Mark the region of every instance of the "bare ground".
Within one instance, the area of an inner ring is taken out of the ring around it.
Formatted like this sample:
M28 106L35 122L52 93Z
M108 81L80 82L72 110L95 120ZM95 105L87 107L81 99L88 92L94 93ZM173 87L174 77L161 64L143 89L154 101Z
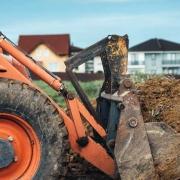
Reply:
M138 96L140 101L142 114L145 122L150 122L154 121L156 122L163 121L165 122L178 132L180 132L180 79L175 79L171 77L155 77L157 78L150 79L145 82L140 84L136 84L136 85L138 92Z

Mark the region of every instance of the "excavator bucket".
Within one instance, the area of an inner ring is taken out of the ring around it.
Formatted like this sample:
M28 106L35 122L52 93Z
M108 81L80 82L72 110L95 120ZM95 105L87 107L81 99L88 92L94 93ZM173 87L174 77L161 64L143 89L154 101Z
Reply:
M121 85L120 91L120 95L125 108L121 112L119 123L117 130L116 140L114 153L119 173L122 180L140 179L144 180L155 179L168 179L168 180L180 178L180 134L178 134L170 127L166 124L162 122L156 122L144 123L139 103L136 95L132 88L126 88L126 78Z
M132 81L125 75L127 68L121 62L127 61L127 56L128 50L127 43L116 43L119 47L119 54L114 52L114 59L119 59L119 78L116 77L116 79L120 79L119 87L117 91L110 94L104 93L103 96L106 100L111 100L111 104L115 102L119 109L119 119L114 123L114 118L117 111L113 111L112 115L110 115L108 126L112 127L111 122L117 126L116 131L115 143L114 154L116 160L118 172L119 172L121 180L134 180L138 179L145 180L154 179L152 180L161 179L180 179L180 134L177 134L171 127L166 124L162 122L154 123L156 122L144 123L139 101ZM113 133L109 132L113 129L108 127L107 128L108 132L108 136ZM127 39L123 38L120 39L127 42ZM113 71L113 68L110 69Z
M115 148L115 155L117 164L121 178L122 179L147 179L147 180L151 179L155 180L159 178L158 177L155 171L153 160L153 156L152 156L148 138L142 115L141 116L140 106L136 95L132 92L123 87L124 82L122 85L120 97L122 98L122 102L125 108L121 112L120 120L117 132Z
M164 123L144 123L139 101L133 83L126 74L127 73L128 55L128 40L127 36L112 36L106 46L106 51L101 54L101 58L104 70L104 74L105 78L103 86L100 92L100 95L97 101L97 112L104 127L107 131L107 136L106 141L109 148L114 155L117 165L117 170L122 180L137 180L176 179L180 178L180 135L174 132L169 126Z

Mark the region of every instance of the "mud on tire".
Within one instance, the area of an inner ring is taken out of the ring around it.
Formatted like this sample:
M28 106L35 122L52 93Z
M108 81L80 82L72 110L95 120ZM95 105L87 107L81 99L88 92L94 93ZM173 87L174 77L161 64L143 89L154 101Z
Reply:
M37 90L23 83L14 80L10 80L2 78L0 78L0 113L6 113L13 114L19 116L28 122L34 130L40 142L41 148L41 156L40 165L38 170L33 179L36 180L42 180L46 179L51 180L58 179L63 176L66 171L64 166L65 148L67 144L67 133L62 120L59 116L57 109L53 105L47 96L43 94Z

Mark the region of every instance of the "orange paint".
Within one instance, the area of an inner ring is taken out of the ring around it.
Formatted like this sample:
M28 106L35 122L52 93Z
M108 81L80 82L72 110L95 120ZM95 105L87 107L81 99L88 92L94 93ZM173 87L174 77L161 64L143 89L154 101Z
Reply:
M116 166L115 162L112 158L100 144L95 142L91 137L88 137L89 141L89 142L86 146L82 148L79 146L78 145L76 141L78 138L77 132L76 129L74 122L70 119L63 110L59 108L59 112L64 121L65 124L68 131L68 136L72 150L77 153L82 157L86 159L86 160L109 176L114 177L116 170Z
M74 124L76 128L76 133L77 131L78 138L84 137L86 136L85 131L84 124L83 126L82 120L80 114L79 107L78 109L77 99L75 98L72 100L67 100L69 108L71 114L71 118L73 119Z
M40 148L40 144L37 136L33 129L26 121L19 117L11 114L4 113L0 113L0 138L6 140L7 140L9 136L13 137L13 141L11 142L15 153L15 162L12 162L8 167L0 169L0 180L22 179L23 180L27 179L27 180L34 176L38 168L40 161L41 152Z
M112 177L113 177L115 173L116 167L115 163L113 159L106 151L106 149L99 144L95 142L92 138L88 136L89 142L85 147L80 147L77 143L78 138L85 136L85 129L82 122L81 115L86 119L97 132L101 137L105 137L106 133L104 129L99 125L84 106L79 100L80 99L76 98L72 100L67 100L68 109L70 110L71 118L54 102L51 99L51 102L56 108L59 112L60 117L63 119L66 126L71 147L73 151L77 153L102 171ZM38 168L41 154L40 153L40 146L36 135L31 126L22 119L18 117L11 115L4 114L0 114L0 128L0 137L6 139L9 133L15 136L16 142L20 142L18 147L14 142L13 146L15 149L16 154L20 157L20 161L12 164L8 167L0 170L0 180L16 179L16 177L21 177L22 180L27 179L31 179ZM57 91L59 91L62 86L61 78L55 78L49 74L40 67L21 52L4 39L0 38L0 47L1 47L15 58L19 62L29 69L44 81ZM0 65L8 71L4 72L0 72L0 78L5 78L18 80L31 86L41 91L28 79L2 56L0 54ZM30 143L32 139L35 144L34 146ZM13 129L10 132L9 129Z
M2 72L0 70L0 77L3 78L18 80L24 82L28 84L32 84L30 80L28 79L19 71L13 66L12 65L9 61L8 63L8 59L7 61L0 53L0 66L6 71Z
M11 44L9 42L2 38L0 38L0 47L10 54L13 57L19 62L36 74L39 77L53 88L58 91L61 87L62 86L61 79L57 77L58 78L55 78L50 75L44 70L35 63L28 57L23 53Z
M106 133L102 126L96 122L96 120L94 118L88 111L82 103L77 97L76 100L77 98L77 103L80 113L89 123L96 131L102 138L105 138L106 137Z

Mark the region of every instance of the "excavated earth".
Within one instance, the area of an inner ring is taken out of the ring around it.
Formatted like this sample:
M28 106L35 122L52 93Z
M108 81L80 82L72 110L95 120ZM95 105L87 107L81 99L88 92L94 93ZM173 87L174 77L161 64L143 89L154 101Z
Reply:
M176 79L172 77L158 77L147 80L145 83L136 84L138 95L140 101L141 109L143 116L145 122L158 122L163 121L165 122L178 132L180 132L180 79Z
M136 89L137 95L138 95L141 107L143 117L145 122L158 122L163 121L165 122L178 132L180 132L180 79L176 79L172 77L156 77L149 79L142 83L135 83ZM79 179L77 180L83 179L92 180L99 179L111 179L105 175L75 154L71 150L68 154L70 161L69 166L68 164L69 169L67 175L64 179ZM93 101L93 105L96 105L95 101Z

